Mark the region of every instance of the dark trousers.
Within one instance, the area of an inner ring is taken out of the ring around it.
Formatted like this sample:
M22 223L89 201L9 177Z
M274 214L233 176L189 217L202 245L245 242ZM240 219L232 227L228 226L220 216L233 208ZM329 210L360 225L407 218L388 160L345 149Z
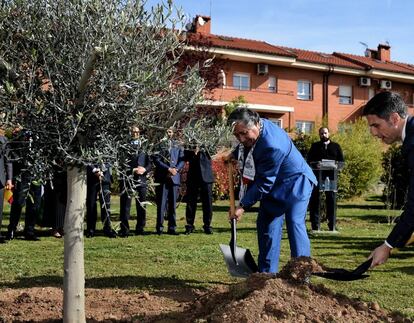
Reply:
M23 206L26 204L25 221L25 232L33 232L35 225L36 221L36 217L40 210L41 206L41 185L35 185L31 183L31 178L23 176L21 181L16 181L13 193L13 201L11 206L10 215L10 222L8 228L8 232L16 231L21 215Z
M121 231L128 232L130 228L129 225L130 212L132 201L132 193L126 189L126 184L123 180L121 183L121 189L122 193L120 197L120 211ZM140 204L146 201L147 189L146 185L134 187L134 191L137 193L135 199L137 218L136 230L139 231L143 230L146 224L146 210L145 205Z
M172 182L172 180L169 180L165 183L160 183L156 188L156 195L157 213L156 228L157 232L163 231L163 227L164 215L167 214L168 224L168 230L176 230L176 203L178 195L179 187Z
M187 189L186 193L187 197L186 212L186 217L187 227L194 229L195 216L197 207L197 200L200 193L200 197L202 205L204 229L211 228L212 214L212 183L206 183L202 181L187 182Z
M0 189L0 236L1 238L1 234L2 222L3 216L4 200L4 187Z
M321 223L320 215L320 211L321 207L320 202L320 194L325 194L326 208L326 214L328 222L328 227L331 231L335 230L336 222L336 192L332 191L319 192L318 186L315 186L312 193L309 205L310 218L312 230L320 230L320 221Z
M98 183L88 184L87 187L86 209L87 230L96 230L97 212L97 197L99 194L99 200L101 208L101 220L103 224L104 231L111 229L110 210L110 201L111 195L110 188L110 184L102 182L102 186L98 181Z

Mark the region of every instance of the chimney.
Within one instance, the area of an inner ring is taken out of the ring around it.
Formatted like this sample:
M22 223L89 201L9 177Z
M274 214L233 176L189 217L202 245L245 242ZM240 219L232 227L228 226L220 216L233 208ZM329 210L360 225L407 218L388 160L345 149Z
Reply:
M365 53L365 57L371 58L373 59L377 59L378 57L378 51L373 49L366 48Z
M207 16L205 16L197 15L194 19L193 25L196 33L210 34L211 32L211 18Z
M390 46L386 44L379 44L378 47L378 59L383 62L388 62L391 60L390 53Z

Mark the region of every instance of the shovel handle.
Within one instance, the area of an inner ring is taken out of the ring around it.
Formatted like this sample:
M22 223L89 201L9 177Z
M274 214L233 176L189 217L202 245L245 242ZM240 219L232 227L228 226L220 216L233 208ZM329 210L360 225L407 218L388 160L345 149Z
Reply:
M229 161L227 166L228 170L228 174L229 190L229 195L230 211L233 216L235 213L235 204L234 189L233 170L233 164L230 162Z

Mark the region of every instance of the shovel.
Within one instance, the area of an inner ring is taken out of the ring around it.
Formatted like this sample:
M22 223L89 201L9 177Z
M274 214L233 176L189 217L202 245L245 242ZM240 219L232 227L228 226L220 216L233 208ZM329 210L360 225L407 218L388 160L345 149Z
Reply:
M314 275L325 278L340 281L350 281L362 279L369 277L369 275L364 274L370 267L372 262L372 258L370 258L364 262L355 269L351 271L345 269L335 268L331 268L327 270L329 271L323 272L315 272L311 274Z
M253 273L258 272L258 267L249 249L241 248L237 246L236 238L237 234L236 224L236 220L232 218L231 223L231 239L229 245L220 244L220 248L222 253L229 272L231 276L238 277L246 278ZM229 189L230 201L230 209L232 214L234 214L235 210L234 188L233 177L233 166L229 161L228 166Z

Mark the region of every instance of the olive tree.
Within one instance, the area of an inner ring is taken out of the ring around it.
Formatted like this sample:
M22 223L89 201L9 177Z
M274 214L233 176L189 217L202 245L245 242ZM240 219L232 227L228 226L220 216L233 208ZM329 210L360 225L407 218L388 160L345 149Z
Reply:
M59 165L68 171L68 202L65 219L64 254L64 299L63 314L65 322L85 322L84 295L83 219L85 207L86 185L85 164L107 162L120 171L124 162L121 152L128 149L129 127L134 124L146 129L146 149L151 152L168 127L191 113L200 97L205 82L199 77L197 66L177 70L176 66L184 51L185 39L180 30L185 21L181 12L174 9L172 3L160 4L149 9L140 0L3 0L0 9L0 109L3 125L13 127L18 125L30 131L32 138L30 149L30 168L38 177L47 177L51 172L52 167Z

